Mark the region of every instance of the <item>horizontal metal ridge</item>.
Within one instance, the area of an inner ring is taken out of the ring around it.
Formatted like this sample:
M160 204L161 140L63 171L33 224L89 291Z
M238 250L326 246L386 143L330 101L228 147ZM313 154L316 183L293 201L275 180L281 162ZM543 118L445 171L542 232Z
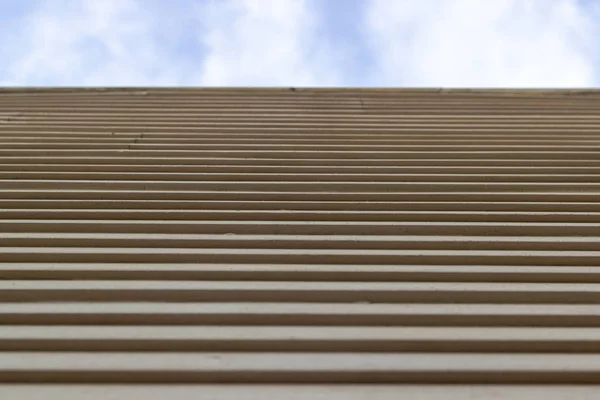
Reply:
M481 151L414 151L353 151L321 150L317 151L297 150L204 150L141 150L137 149L103 150L87 149L83 150L51 149L26 149L0 150L0 161L4 157L32 157L54 157L58 158L67 157L123 157L176 158L191 158L196 160L200 157L215 158L235 158L260 160L274 158L296 160L300 159L317 161L336 159L377 161L384 160L391 164L397 159L410 160L426 164L428 160L436 160L440 159L468 161L485 160L526 160L530 162L540 160L573 160L581 163L587 161L599 163L597 157L598 152L591 148L584 151L541 151L531 152L524 149L516 151L497 151L493 150Z
M479 327L475 328L461 327L440 328L436 327L423 328L413 327L344 327L300 328L296 329L289 327L247 327L243 331L233 330L229 326L217 327L155 327L104 327L100 326L74 327L65 327L47 326L42 329L18 326L14 327L0 326L0 341L17 340L62 340L67 341L80 339L85 340L121 340L134 339L147 340L216 341L241 341L246 340L259 342L263 340L294 341L301 342L305 340L318 341L341 341L350 340L359 342L363 339L367 341L396 341L410 340L436 341L441 340L461 342L460 341L478 340L494 342L531 341L545 342L554 340L565 341L598 342L600 338L600 330L596 328L499 328Z
M492 212L496 211L505 212L536 212L540 213L569 212L600 212L600 204L593 202L585 202L503 201L461 201L360 201L275 201L265 200L259 201L239 200L164 200L122 199L118 202L100 199L93 200L87 199L0 199L0 209L6 210L25 209L32 209L53 211L60 210L140 210L144 211L163 210L175 211L180 210L201 210L206 212L210 210L228 210L232 211L245 210L314 211L322 212L329 211L373 211L377 212L416 211L449 211Z
M162 399L168 396L175 398L206 395L208 390L214 400L236 400L243 397L251 396L252 391L259 393L256 398L263 396L274 398L284 397L290 400L312 398L320 400L333 397L351 400L362 400L366 397L375 397L380 400L396 399L399 392L410 398L434 400L463 399L469 396L476 398L489 398L493 395L497 400L516 399L522 400L539 397L549 400L562 400L567 397L584 398L595 398L599 390L596 385L558 384L549 385L537 384L524 385L520 384L473 384L467 385L445 384L431 384L427 385L413 384L337 384L333 385L323 384L237 384L233 385L223 384L174 384L168 385L126 384L99 385L95 384L68 384L34 385L14 384L6 384L0 392L5 400L18 400L24 398L33 400L46 399L50 396L60 398L74 394L90 400L104 399L108 396L153 400Z
M71 302L76 301L111 302L263 302L347 303L356 302L391 303L446 303L489 304L495 303L516 304L600 304L600 284L584 283L516 283L508 285L504 282L316 282L236 281L116 281L112 280L98 281L48 281L14 280L0 282L0 302Z
M366 301L355 301L350 303L270 302L187 302L139 301L79 302L71 300L56 302L0 302L0 325L105 325L128 326L135 325L168 326L220 325L243 326L443 326L513 326L532 327L536 326L559 327L600 327L600 304L505 304L491 303L487 304L435 303L374 303Z
M373 167L456 167L460 168L469 167L526 167L593 168L600 167L600 160L590 159L579 159L557 160L548 158L531 160L523 159L476 158L466 159L449 159L442 157L430 159L399 159L389 158L371 159L367 158L351 159L336 159L328 158L316 159L294 158L280 158L266 157L262 158L246 157L235 158L231 157L137 157L132 154L123 153L116 156L70 156L60 157L53 155L43 155L26 157L22 156L0 156L0 163L4 164L21 165L34 162L41 165L59 163L63 165L83 164L102 165L147 165L151 163L170 167L175 166L204 166L213 167L222 165L237 166L250 166L254 165L292 167L319 167L323 168L354 167L368 168Z
M126 119L131 121L136 120L211 120L220 120L224 114L229 118L237 118L255 121L262 118L276 120L287 119L305 121L314 118L318 120L328 121L362 119L366 120L407 121L421 120L477 122L491 120L500 120L510 123L518 123L522 121L550 121L559 120L559 122L582 121L591 121L600 120L599 116L594 114L565 116L549 115L541 115L536 113L516 115L502 114L438 114L433 117L428 114L399 114L391 116L382 116L378 113L356 113L351 110L340 109L339 114L332 112L326 112L317 110L303 112L301 116L295 111L281 112L274 110L270 112L230 112L225 110L220 113L216 108L207 112L202 109L171 111L173 110L144 112L134 109L121 110L112 108L101 109L72 109L68 111L39 112L33 111L28 107L22 112L0 111L0 118L17 119L22 118L28 120L40 118L57 119L62 118L75 120L95 117L110 120Z
M307 264L314 263L337 264L359 263L367 265L375 264L392 265L401 264L446 265L495 265L500 264L562 266L592 266L600 264L600 252L596 251L506 250L422 250L322 249L285 249L193 248L118 248L52 247L46 248L24 247L1 247L2 260L6 262L78 262L139 263L153 262L198 263L278 263Z
M349 221L246 221L233 220L227 221L216 221L126 220L68 220L4 219L1 224L7 232L37 233L43 232L82 233L141 233L212 234L280 234L303 235L416 235L521 236L597 236L600 223L496 222L429 222Z
M462 173L412 174L408 173L391 174L379 174L364 168L365 173L324 173L314 172L309 174L300 172L293 173L285 172L230 172L154 172L103 171L99 172L93 171L56 171L51 167L46 167L44 171L32 171L29 166L26 171L19 170L7 172L0 165L0 180L53 180L88 181L93 180L109 182L130 181L142 181L163 182L178 181L200 182L213 181L222 182L243 180L273 182L285 180L291 182L386 182L390 183L411 182L498 182L515 183L570 182L593 183L600 181L600 174L550 174L538 173L544 171L524 171L530 173L508 174L500 172L484 174L469 174L467 170Z
M246 327L242 330L227 326L148 327L141 326L122 327L91 326L42 326L28 327L18 326L10 327L0 326L0 351L106 351L110 352L123 351L140 352L173 351L179 352L192 351L251 351L304 352L365 352L374 353L403 351L408 353L425 352L453 353L458 352L484 352L495 353L509 351L523 353L543 352L548 353L597 353L600 349L600 328L511 327L331 327Z
M582 192L554 192L550 191L536 192L528 191L524 192L492 191L452 192L333 192L330 191L310 192L290 191L286 192L268 191L177 191L159 190L155 191L135 190L83 190L61 189L46 190L20 189L0 190L0 199L60 199L65 200L72 199L111 200L135 200L210 201L271 201L330 202L402 202L406 201L417 202L443 201L458 202L562 202L570 203L585 202L596 202L600 195L600 191Z
M264 165L260 164L252 165L221 164L197 165L158 165L150 163L134 165L128 164L119 164L117 159L114 164L55 164L51 163L7 164L0 164L0 171L5 172L20 172L25 174L45 171L49 173L58 172L81 173L108 173L116 176L116 172L148 174L152 173L161 174L202 174L209 177L218 174L225 176L235 176L239 178L242 174L263 174L267 176L275 176L279 174L286 177L297 175L316 176L343 176L347 175L362 176L383 176L442 175L492 176L501 175L515 177L526 175L552 176L557 175L561 177L583 175L595 176L600 174L600 167L590 166L539 166L535 165L523 166L402 166L353 166L339 165L333 170L328 165Z
M7 189L44 189L48 190L65 189L75 190L160 191L215 191L298 192L313 193L320 192L361 193L412 192L467 192L472 191L509 192L519 191L528 192L600 192L600 182L460 182L429 182L425 181L411 182L368 182L362 181L302 182L286 181L283 177L278 181L254 181L241 179L237 181L138 181L132 180L128 181L96 180L8 179L0 180L0 187Z
M0 263L0 278L15 280L138 280L233 281L290 281L325 282L329 281L348 282L392 282L396 281L425 282L519 282L542 283L600 283L600 269L595 266L587 267L565 266L463 265L381 265L341 264L337 265L319 264L225 264L131 263Z
M499 211L399 211L367 211L263 210L142 210L122 209L103 210L93 209L61 210L20 208L22 209L0 209L0 219L30 219L41 220L47 218L57 220L61 219L70 220L82 219L89 220L134 220L207 221L259 221L263 220L278 221L339 221L343 222L366 221L375 221L404 222L408 221L429 222L443 221L470 222L556 222L573 223L577 222L592 223L600 223L600 212L555 212Z
M146 248L181 249L185 248L198 249L224 248L265 249L300 249L397 250L540 250L544 251L557 250L588 251L598 250L600 239L595 237L515 236L447 236L431 235L415 236L405 235L391 236L341 235L256 235L180 234L126 234L116 233L104 234L82 233L0 233L0 241L4 246L13 247L71 247Z
M269 353L261 354L209 352L200 354L186 353L139 354L134 357L128 352L92 355L88 353L45 353L33 352L17 354L8 352L0 354L0 380L16 382L103 382L140 383L171 382L272 383L290 382L303 383L424 383L428 382L447 383L465 383L475 381L486 383L593 383L599 378L600 361L595 354L492 354L484 356L480 354L369 354L351 353L323 354L306 352L302 354Z
M455 136L442 138L410 137L400 138L378 137L372 135L362 137L358 136L321 138L318 145L341 145L348 144L350 148L364 145L371 147L380 147L386 145L398 147L405 145L425 147L458 146L463 145L484 147L498 145L507 145L511 147L530 145L537 148L540 143L554 147L558 145L575 146L581 147L587 144L598 145L600 140L578 136L572 138L542 137L530 136L511 139L493 137L489 138L483 138ZM64 145L99 147L105 145L112 145L142 143L140 135L125 136L101 135L79 135L63 133L50 134L33 132L29 134L21 134L17 133L0 136L0 142L10 146L22 146L29 145L38 147ZM187 137L173 137L169 138L157 136L144 138L143 143L156 147L163 146L167 147L190 145L225 146L237 145L241 148L251 145L265 144L267 146L280 145L284 147L294 145L307 146L314 143L313 139L309 137L302 138L281 136L273 137L256 135L248 137L217 137L220 135L205 135L193 136L187 135Z
M270 119L266 118L262 120L255 118L250 122L231 118L211 120L191 121L136 121L128 118L122 120L90 119L25 119L13 117L3 120L3 125L12 129L23 125L33 127L42 126L47 127L72 125L90 127L98 126L123 127L142 127L150 124L154 127L159 128L173 127L178 129L189 128L237 127L248 128L256 127L283 128L326 129L330 128L355 130L359 128L367 130L381 130L414 128L423 129L432 128L465 129L484 128L507 129L511 128L520 129L526 129L530 128L554 130L558 128L567 128L571 129L584 128L600 128L600 123L593 121L560 122L552 121L545 123L505 121L439 121L432 119L427 119L423 121L391 121L387 120L349 121L345 118L340 121L334 121L327 119L323 122L306 118L295 121Z
M426 145L404 144L400 145L390 144L383 145L361 144L354 145L344 144L329 145L325 144L235 144L197 144L187 143L179 145L175 144L149 144L137 142L125 143L104 143L100 144L84 142L80 143L70 143L48 144L16 143L3 143L3 149L24 150L28 149L39 150L44 149L53 150L57 149L70 150L76 149L87 150L109 150L113 149L144 150L159 150L172 151L185 150L189 151L204 150L227 150L236 151L259 150L269 151L276 150L284 150L305 151L309 150L320 151L351 151L356 150L377 152L408 151L422 152L431 151L487 151L501 152L513 150L518 152L526 149L532 152L561 150L561 152L580 152L600 150L600 142L577 145L570 144L544 145L504 145L500 144L482 145L465 144L445 145Z
M261 123L254 126L247 126L243 124L236 126L225 125L221 126L208 125L202 126L168 126L160 126L140 124L136 125L98 124L49 124L42 122L37 124L29 123L9 123L1 123L12 132L25 132L38 131L43 128L55 131L102 132L137 133L141 132L165 134L171 132L178 134L219 133L228 134L303 133L346 134L372 132L380 134L390 134L407 132L411 133L417 132L442 134L449 133L458 133L467 131L476 132L482 135L489 134L510 134L514 135L531 133L578 134L586 133L591 134L597 133L600 128L596 126L587 126L581 127L567 125L563 126L529 127L524 126L520 128L499 125L481 126L448 126L444 124L425 126L412 126L392 124L388 127L353 126L351 123L347 126L322 126L318 124L311 126L305 126L287 125L279 126L272 124L268 125Z
M116 139L126 139L133 142L142 140L152 143L160 142L165 143L173 143L202 140L228 141L237 140L242 142L253 139L270 140L277 140L277 143L284 143L289 140L304 140L314 144L314 139L319 139L317 143L325 142L329 140L338 142L342 141L371 140L404 141L416 142L432 140L444 140L452 142L463 140L468 140L468 142L502 140L517 143L521 140L536 140L537 142L551 140L573 141L584 140L597 142L597 135L592 131L588 132L572 133L567 136L559 133L548 133L534 131L527 133L509 131L488 133L484 135L467 131L454 131L450 132L434 131L416 133L409 131L400 131L395 133L374 131L345 133L345 132L326 131L314 133L306 132L281 132L275 131L249 132L202 132L138 132L100 131L78 132L74 130L39 130L35 129L15 131L11 129L3 130L0 138L16 138L20 140L27 140L31 138L50 139L58 137L63 137L73 141L75 137L81 141L90 138L106 140Z

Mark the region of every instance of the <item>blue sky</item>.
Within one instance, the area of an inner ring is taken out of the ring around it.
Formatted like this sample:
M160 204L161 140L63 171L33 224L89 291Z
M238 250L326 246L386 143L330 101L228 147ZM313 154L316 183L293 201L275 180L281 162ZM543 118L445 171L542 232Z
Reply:
M359 86L424 87L597 87L600 80L600 0L0 0L0 86Z

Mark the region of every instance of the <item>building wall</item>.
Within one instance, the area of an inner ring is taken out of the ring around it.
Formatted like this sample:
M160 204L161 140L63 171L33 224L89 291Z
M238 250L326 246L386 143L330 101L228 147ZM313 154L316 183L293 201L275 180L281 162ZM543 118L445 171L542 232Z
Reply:
M359 399L376 389L349 391L339 384L583 384L600 382L600 138L599 93L592 91L527 91L287 89L185 89L39 90L0 91L0 336L0 381L5 383L132 384L148 397L143 385L155 383L321 384L290 391ZM446 388L412 385L414 393L449 394ZM4 395L21 396L35 386L8 386ZM398 394L388 386L378 386L382 399ZM235 397L238 389L217 386L221 394ZM243 393L257 395L260 386L252 386ZM489 390L472 394L489 399ZM547 396L566 394L551 388ZM452 386L459 399L464 388Z

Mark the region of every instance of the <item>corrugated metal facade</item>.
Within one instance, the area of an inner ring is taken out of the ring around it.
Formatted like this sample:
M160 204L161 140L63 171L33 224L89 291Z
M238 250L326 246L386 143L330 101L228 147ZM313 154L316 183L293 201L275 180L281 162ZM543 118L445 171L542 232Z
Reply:
M243 89L151 90L9 90L0 93L0 381L16 383L159 383L318 384L309 394L359 398L374 393L365 387L347 392L338 384L596 383L600 381L600 119L600 96L594 92L519 92L407 90L323 90ZM287 386L277 396L293 397L309 386ZM230 398L247 398L265 386L250 386ZM390 399L399 393L387 387Z

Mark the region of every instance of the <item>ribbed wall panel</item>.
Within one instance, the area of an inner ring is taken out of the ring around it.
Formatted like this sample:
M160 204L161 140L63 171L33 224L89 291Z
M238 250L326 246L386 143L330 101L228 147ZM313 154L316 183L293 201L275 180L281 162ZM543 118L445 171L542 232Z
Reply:
M396 399L401 388L412 398L465 398L462 388L440 384L503 385L472 388L467 394L488 399L498 389L516 399L541 394L553 399L570 392L592 397L593 387L564 389L544 385L600 383L600 95L594 91L529 91L290 89L232 89L10 90L0 91L0 377L2 398L52 396L74 387L94 399L110 393L152 398L162 393L212 394L218 398L298 397L359 399L373 394Z

